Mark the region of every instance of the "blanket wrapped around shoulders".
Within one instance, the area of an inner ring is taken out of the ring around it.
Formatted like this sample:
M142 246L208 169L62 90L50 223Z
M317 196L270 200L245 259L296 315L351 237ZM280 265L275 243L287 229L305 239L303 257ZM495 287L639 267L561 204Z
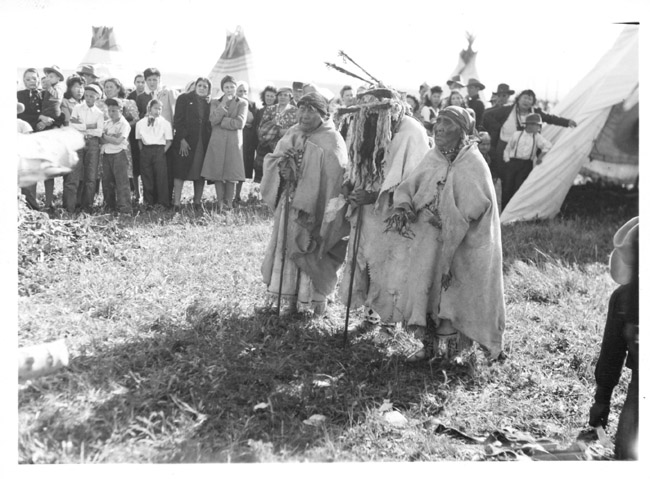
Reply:
M315 288L323 294L329 294L334 290L337 279L337 271L344 259L347 242L345 228L322 228L327 203L340 195L347 158L346 148L342 138L329 120L307 135L296 125L289 130L278 143L273 153L267 154L264 160L264 173L260 188L262 198L274 211L274 226L271 241L273 247L283 240L278 235L282 206L286 190L284 182L280 176L280 166L287 152L291 149L303 151L298 177L289 212L289 224L287 232L287 258L295 262L297 266L311 278ZM272 248L268 248L262 267L263 280L266 284L270 283L273 264Z
M409 261L399 273L403 279L399 308L403 320L411 324L426 325L426 313L431 314L434 319L449 319L455 328L488 349L494 357L502 351L502 338L505 327L505 307L503 291L501 234L496 196L489 170L476 145L473 143L461 150L454 161L450 162L435 148L430 150L413 172L394 192L394 206L412 210L418 217L412 228L415 236L410 247ZM452 278L447 288L442 287L443 276Z

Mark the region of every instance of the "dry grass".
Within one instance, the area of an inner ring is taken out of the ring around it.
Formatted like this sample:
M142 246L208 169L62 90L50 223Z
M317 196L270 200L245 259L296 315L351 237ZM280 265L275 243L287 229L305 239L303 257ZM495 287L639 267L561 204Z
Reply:
M353 333L348 348L341 347L344 306L332 304L328 318L280 317L263 308L266 294L258 272L271 227L268 211L253 198L246 206L224 215L197 215L188 209L178 215L150 212L128 220L83 219L43 222L40 235L53 245L41 258L33 238L39 228L35 218L29 233L21 230L19 282L19 345L28 345L66 336L73 358L68 369L22 386L19 392L19 455L21 463L140 462L365 461L422 461L488 459L487 448L440 432L439 423L478 437L509 427L568 447L585 426L593 388L593 370L601 339L608 297L614 287L605 267L613 233L620 223L637 212L635 199L619 198L611 212L607 202L596 216L576 216L569 207L557 220L504 227L503 231L507 312L506 363L488 366L478 352L478 364L461 366L442 362L412 366L402 361L418 344L399 327L393 340L381 339L375 331ZM408 421L406 428L387 424L384 412L399 410ZM624 397L619 387L613 399L612 431ZM326 421L313 427L302 422L314 414L324 414Z

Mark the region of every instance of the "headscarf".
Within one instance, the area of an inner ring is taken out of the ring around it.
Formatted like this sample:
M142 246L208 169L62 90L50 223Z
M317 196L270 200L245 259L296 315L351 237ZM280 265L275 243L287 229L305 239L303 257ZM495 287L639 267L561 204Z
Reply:
M448 118L457 124L466 135L470 135L474 130L474 121L468 111L464 108L456 106L448 106L440 111L439 116L444 116Z
M303 105L314 109L324 118L328 118L328 102L324 96L316 92L312 92L302 96L300 100L297 103L298 108Z

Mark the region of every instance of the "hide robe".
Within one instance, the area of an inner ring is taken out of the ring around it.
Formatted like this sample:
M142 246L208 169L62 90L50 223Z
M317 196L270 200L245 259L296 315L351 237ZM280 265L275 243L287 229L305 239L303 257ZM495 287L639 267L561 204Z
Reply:
M487 349L494 359L501 352L505 320L505 307L503 291L501 231L496 196L489 169L476 145L472 143L461 150L454 161L450 162L435 148L429 151L413 172L394 192L394 205L414 212L418 218L411 225L415 237L409 241L407 261L393 272L400 284L394 321L406 321L408 325L427 326L426 318L429 313L437 326L443 318L449 320L454 328ZM442 287L442 277L451 274L451 280L446 289Z
M364 205L349 212L351 229L345 268L339 288L339 300L347 305L353 254L354 239L358 225L359 208L363 208L354 282L350 307L355 308L365 305L380 315L382 321L391 322L401 279L393 274L394 269L407 260L408 240L400 236L386 233L384 221L392 211L392 198L394 190L414 169L423 158L429 149L428 137L426 131L416 119L404 116L388 147L384 157L384 180L382 184L375 184L365 189L379 194L374 204Z
M286 185L280 176L280 166L287 150L291 148L303 150L295 191L290 194L289 218L286 236L286 254L281 297L293 299L297 296L300 304L309 306L311 302L323 302L335 289L338 269L344 261L348 232L343 228L331 228L321 231L325 210L329 201L340 196L347 155L343 140L330 121L326 121L314 131L305 134L297 125L290 129L278 143L273 153L267 154L264 160L264 172L260 190L263 200L274 210L274 222L272 235L266 251L261 270L264 282L271 294L277 296L279 292L279 279L281 271L283 246Z

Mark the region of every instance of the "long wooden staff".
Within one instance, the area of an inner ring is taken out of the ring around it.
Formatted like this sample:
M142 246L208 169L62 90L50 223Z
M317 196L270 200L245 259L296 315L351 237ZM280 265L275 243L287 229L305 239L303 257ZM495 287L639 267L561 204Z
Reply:
M287 244L287 234L289 214L290 203L289 198L289 187L288 183L285 191L284 216L283 227L284 225L283 234L281 264L281 268L280 277L278 299L277 311L277 315L280 316L281 303L282 297L282 292L283 280L286 256Z
M346 310L345 325L343 339L343 346L345 349L347 342L347 338L349 321L349 317L352 297L353 287L357 261L357 255L359 246L360 234L362 224L364 205L358 205L357 220L356 228L354 238L353 246L352 269L350 275L350 280L347 303Z

